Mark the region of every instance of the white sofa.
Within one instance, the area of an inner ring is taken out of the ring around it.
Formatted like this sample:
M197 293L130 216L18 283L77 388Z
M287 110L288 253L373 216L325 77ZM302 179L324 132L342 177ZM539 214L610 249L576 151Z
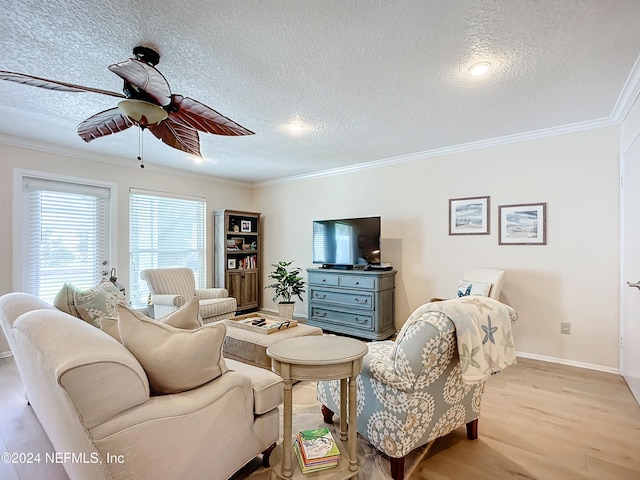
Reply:
M30 295L23 293L10 293L0 297L0 320L12 350L24 385L26 396L56 451L75 455L83 461L65 461L64 466L71 479L226 479L261 452L265 452L265 461L279 436L279 405L282 400L281 378L266 370L230 360L225 361L229 370L213 380L194 389L175 394L151 396L148 378L140 363L122 344L95 326L60 311Z

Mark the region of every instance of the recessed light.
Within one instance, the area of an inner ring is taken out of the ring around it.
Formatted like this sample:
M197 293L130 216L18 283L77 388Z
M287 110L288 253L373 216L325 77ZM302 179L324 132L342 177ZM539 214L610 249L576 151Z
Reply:
M298 122L291 122L293 123L289 124L289 130L295 133L301 132L304 128L303 124L302 124Z
M479 62L469 67L469 70L472 76L481 76L487 74L491 66L492 65L488 62Z

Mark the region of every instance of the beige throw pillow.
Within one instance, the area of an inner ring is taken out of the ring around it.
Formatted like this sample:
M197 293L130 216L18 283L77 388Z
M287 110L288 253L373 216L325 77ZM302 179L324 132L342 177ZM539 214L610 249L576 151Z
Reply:
M53 303L56 308L66 313L76 317L81 318L80 314L75 305L75 297L76 293L81 293L81 290L69 283L65 283L54 299Z
M123 344L138 360L147 374L152 391L156 394L172 394L196 388L222 375L227 369L222 353L223 342L227 327L223 324L207 324L194 330L179 329L153 320L123 304L116 306L118 321L118 329Z
M199 328L202 324L199 313L199 302L198 298L194 296L179 309L166 316L156 320L151 319L140 312L135 311L136 315L151 321L157 321L180 329L191 330ZM100 327L103 331L122 343L118 328L118 322L117 318L108 318L104 317L99 319Z
M74 300L75 306L83 320L99 328L101 318L109 318L116 319L115 305L126 301L125 297L116 286L104 277L97 286L83 292L78 290L74 294Z

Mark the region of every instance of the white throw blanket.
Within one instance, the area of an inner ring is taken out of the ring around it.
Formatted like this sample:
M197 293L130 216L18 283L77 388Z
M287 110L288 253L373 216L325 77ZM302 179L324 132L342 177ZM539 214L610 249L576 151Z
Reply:
M512 332L512 323L517 320L517 314L513 308L489 297L473 296L468 296L429 304L428 310L439 311L445 314L455 324L458 349L462 370L463 382L472 384L483 381L491 375L507 367L516 363L515 349Z

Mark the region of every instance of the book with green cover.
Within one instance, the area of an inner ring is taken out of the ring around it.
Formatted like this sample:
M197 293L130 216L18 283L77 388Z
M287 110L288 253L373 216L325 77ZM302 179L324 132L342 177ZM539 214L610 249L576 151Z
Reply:
M299 446L307 463L311 460L320 459L326 459L330 457L339 457L340 452L336 443L327 427L322 428L300 431L297 437L300 443Z
M299 440L296 436L293 446L294 451L297 459L302 472L305 474L333 468L338 465L338 458L334 458L333 460L312 465L306 465L303 459L303 456L300 450L299 444Z

